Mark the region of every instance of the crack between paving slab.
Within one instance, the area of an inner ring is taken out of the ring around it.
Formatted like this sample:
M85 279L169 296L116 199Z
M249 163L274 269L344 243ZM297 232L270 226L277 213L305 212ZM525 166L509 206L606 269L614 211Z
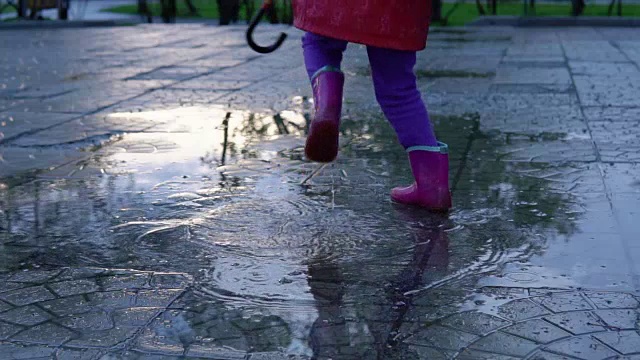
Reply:
M0 140L0 145L43 131L49 130L57 126L69 123L73 121L97 114L103 111L128 101L133 100L154 92L154 91L167 89L174 85L194 79L202 76L206 76L221 70L226 69L234 68L258 59L260 57L253 57L242 63L210 71L206 73L194 75L169 85L164 85L157 88L149 89L138 95L133 96L129 98L121 100L109 105L101 107L92 111L80 114L63 122L46 127L23 132L12 137L6 138ZM16 185L23 185L37 180L37 174L41 173L45 169L37 169L29 173L36 175L25 181ZM213 97L212 101L240 91L242 89L236 89L220 95L216 97ZM78 160L74 160L58 165L57 168L73 163L75 161L79 161L86 160L87 157ZM260 79L254 82L259 82L278 75L279 74L273 74Z
M605 180L604 170L602 166L602 160L599 148L593 137L593 131L584 113L584 107L583 107L580 99L580 95L576 87L576 96L578 97L580 112L587 128L593 147L596 152L596 161L600 176L601 181L605 190L605 195L610 206L611 211L619 228L621 228L621 224L613 206L612 192ZM625 237L620 234L620 236L624 251L628 269L632 276L632 281L635 289L640 289L640 279L636 276L637 272L633 265L635 264L631 256L630 247ZM569 65L568 58L563 44L561 44L564 59L570 75L573 86L575 87L574 73ZM630 58L615 44L608 40L607 42L623 54L626 59L630 61ZM639 70L640 70L640 66L634 63Z
M127 134L145 133L145 131L115 131L106 134L94 135L82 139L52 144L17 145L13 145L9 144L8 148L20 148L27 149L31 148L40 149L44 149L62 147L69 147L75 145L80 145L84 144L88 147L93 146L97 146L101 147L118 141L120 136ZM80 149L84 149L85 147L80 146Z
M462 160L461 158L460 164L457 171L453 178L453 183L451 188L452 196L456 192L458 184L462 177L462 174L466 167L471 149L474 141L476 137L480 132L480 122L479 118L474 120L474 124L471 133L468 137L466 146L464 150Z
M157 315L153 317L149 320L129 337L123 340L120 344L124 345L123 346L122 351L133 350L135 340L139 338L146 329L157 319L162 316L165 312L169 311L169 308L179 299L184 296L191 287L192 286L186 286L180 294L176 295L166 306L163 306L161 311L159 311ZM185 356L187 349L185 348L180 356ZM136 291L136 300L137 302L138 291ZM121 350L119 349L113 349L116 350ZM150 277L149 281L152 279Z
M69 119L63 122L46 127L32 130L21 133L11 137L0 140L0 144L10 141L13 141L39 132L48 130L54 127L68 123L89 116L97 114L103 111L121 104L125 102L133 100L152 93L159 90L171 89L172 86L178 84L201 77L210 75L219 71L237 67L248 63L257 59L259 57L252 58L242 63L209 71L204 73L194 75L167 85L162 85L156 88L149 89L137 95L121 100L109 105L103 106L95 110L83 113ZM236 89L212 98L212 101L236 92L240 91L240 89ZM279 74L273 74L255 81L256 82L262 81ZM165 66L160 66L151 71L154 71ZM175 66L181 63L177 63L169 66Z
M608 40L608 42L612 47L616 49L632 64L640 71L640 64L636 62L632 59L622 50L617 42L614 42L610 40ZM598 30L597 28L596 30L600 32L599 28Z

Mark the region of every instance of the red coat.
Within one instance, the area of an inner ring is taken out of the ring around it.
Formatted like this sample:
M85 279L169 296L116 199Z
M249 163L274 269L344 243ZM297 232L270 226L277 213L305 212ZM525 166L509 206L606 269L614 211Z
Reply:
M294 25L299 29L321 35L351 42L380 47L401 50L419 51L425 48L431 14L431 0L293 0L294 14Z

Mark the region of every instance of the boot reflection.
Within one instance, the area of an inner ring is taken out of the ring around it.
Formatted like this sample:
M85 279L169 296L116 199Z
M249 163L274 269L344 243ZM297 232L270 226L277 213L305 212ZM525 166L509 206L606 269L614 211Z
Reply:
M425 286L424 276L426 271L445 272L449 264L449 242L446 230L449 226L449 220L447 214L435 214L427 211L411 209L405 211L397 210L396 216L409 224L414 243L410 260L406 267L388 284L381 283L379 288L366 291L358 291L358 279L345 279L346 265L341 265L337 260L318 259L312 260L309 265L309 288L316 302L318 317L312 327L310 335L310 345L314 354L313 359L419 359L418 354L414 354L402 344L399 332L419 290ZM356 319L348 317L359 314Z

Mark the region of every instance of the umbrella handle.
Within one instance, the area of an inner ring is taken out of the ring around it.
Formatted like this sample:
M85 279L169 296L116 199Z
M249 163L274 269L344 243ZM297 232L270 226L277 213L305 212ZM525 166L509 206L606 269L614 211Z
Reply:
M279 37L275 43L269 46L261 46L256 43L253 39L253 33L258 24L260 23L265 13L269 8L273 6L273 0L265 0L263 4L257 13L252 20L246 33L246 38L249 45L253 50L257 52L262 54L266 54L271 53L278 49L283 43L287 37L287 33L281 33Z

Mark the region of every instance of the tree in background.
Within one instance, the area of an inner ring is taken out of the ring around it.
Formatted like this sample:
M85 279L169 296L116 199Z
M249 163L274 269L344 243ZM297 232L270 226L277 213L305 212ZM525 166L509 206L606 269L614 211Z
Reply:
M240 0L217 0L217 4L218 6L220 19L219 20L219 25L228 25L237 22L239 18L240 6Z
M442 0L433 0L432 3L432 14L431 21L434 22L438 22L442 20Z

